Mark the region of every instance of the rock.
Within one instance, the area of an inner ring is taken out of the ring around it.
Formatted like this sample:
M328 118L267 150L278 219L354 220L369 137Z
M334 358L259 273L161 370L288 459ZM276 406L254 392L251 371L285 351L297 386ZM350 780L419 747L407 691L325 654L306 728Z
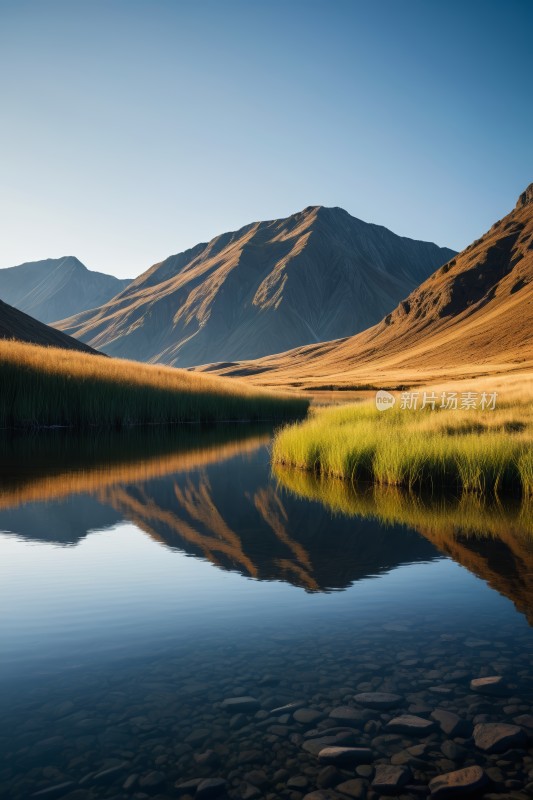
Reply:
M470 690L484 695L495 696L504 696L510 693L502 676L491 676L489 677L478 678L470 681Z
M523 745L526 741L526 737L523 731L519 726L503 723L478 723L474 729L474 742L478 748L488 753L494 753L503 752L511 747Z
M376 765L374 778L372 782L372 788L377 791L383 794L397 793L402 787L408 784L411 779L411 771L406 766L398 766L383 764Z
M356 774L361 777L370 779L374 773L374 767L370 765L362 765L356 767Z
M323 763L342 765L366 764L373 760L373 756L372 752L369 748L359 747L349 747L329 746L322 749L318 754L319 761Z
M162 785L166 782L166 777L164 773L157 771L152 771L139 779L139 786L143 789L151 789L156 788Z
M230 718L229 727L233 730L238 730L248 724L248 719L246 715L242 713L237 713Z
M128 765L126 762L122 763L100 771L96 773L92 776L92 782L103 783L110 783L117 778L117 776L125 770Z
M239 790L242 800L254 800L261 796L261 792L259 788L247 782L243 782L241 785Z
M382 692L362 692L354 696L354 700L359 704L366 707L376 709L390 709L399 706L403 699L398 695L392 693Z
M453 762L459 763L463 762L469 752L463 747L450 740L445 740L441 746L441 753Z
M122 786L122 787L125 791L129 791L132 790L137 782L138 778L138 774L132 774L127 777Z
M329 717L334 720L344 724L357 726L362 722L361 713L349 706L340 706L335 708L330 712Z
M336 786L336 791L358 800L363 800L366 796L366 782L360 778L355 778L342 782Z
M469 737L472 731L472 727L471 723L463 719L453 712L444 709L436 708L431 714L432 719L438 723L442 731L447 735L453 738L457 736L465 738Z
M424 736L432 732L435 728L435 722L417 716L405 714L395 718L388 723L385 727L387 731L406 734L412 736Z
M343 776L336 768L334 765L328 765L321 770L317 776L316 783L319 788L330 788L335 786L342 780Z
M196 778L198 779L193 779L183 782L179 782L179 781L174 784L175 793L178 795L191 795L195 794L197 788L202 782L204 778Z
M238 697L226 698L221 704L221 707L225 710L234 714L239 713L250 713L258 711L260 708L260 703L256 698L249 696L242 696Z
M357 740L352 730L349 734L345 732L332 735L309 739L303 742L302 748L313 755L318 755L321 751L327 747L334 746L342 747L343 746L353 746L356 744Z
M207 798L212 798L224 793L226 786L226 780L222 778L210 778L201 781L196 790L196 800L207 800Z
M244 774L245 780L255 786L262 788L266 786L269 782L268 778L265 772L261 770L252 770Z
M313 724L323 717L323 713L314 709L308 708L300 708L294 712L293 719L297 722L307 725Z
M523 727L533 732L533 714L521 714L521 715L514 717L514 722L518 725Z
M330 790L323 789L321 790L317 790L307 794L303 798L303 800L338 800L339 795L335 792Z
M70 789L75 785L72 781L68 781L48 787L37 792L32 795L32 797L39 798L43 798L43 800L46 800L62 796Z
M470 766L465 768L438 776L432 779L429 784L432 800L445 800L449 798L461 797L480 790L489 782L487 775L480 766Z
M218 763L219 758L216 752L212 750L208 750L201 753L194 753L194 759L195 763L199 766L212 766Z
M289 778L286 784L289 789L304 790L308 787L309 781L306 776L299 775Z
M287 713L291 713L300 708L304 706L304 702L296 701L275 708L270 711L270 715L279 716Z

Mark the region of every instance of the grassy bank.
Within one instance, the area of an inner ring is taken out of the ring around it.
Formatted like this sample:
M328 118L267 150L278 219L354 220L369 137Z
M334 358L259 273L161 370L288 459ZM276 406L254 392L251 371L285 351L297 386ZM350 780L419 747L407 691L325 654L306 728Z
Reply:
M253 389L240 382L167 367L151 365L4 340L0 342L0 428L33 427L59 425L80 428L95 426L109 426L120 427L129 425L236 420L286 420L304 416L308 405L305 399Z
M274 463L309 470L319 475L346 479L352 482L367 481L413 489L446 487L452 490L483 493L518 493L529 497L533 495L533 415L532 394L529 385L519 391L501 393L496 410L402 410L397 402L396 407L379 413L371 402L337 408L316 409L307 421L284 428L274 439L272 457Z

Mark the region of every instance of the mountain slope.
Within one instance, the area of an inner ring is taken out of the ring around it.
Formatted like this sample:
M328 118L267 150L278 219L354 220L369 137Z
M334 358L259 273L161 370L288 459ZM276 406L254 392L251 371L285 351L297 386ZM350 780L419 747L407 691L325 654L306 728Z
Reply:
M253 362L215 365L206 368L227 375L248 375L250 380L267 385L330 386L356 386L361 384L410 383L509 372L533 367L533 184L531 184L508 215L494 224L488 232L435 272L377 325L355 336L295 350Z
M29 314L42 322L50 323L56 320L100 305L106 302L121 291L130 283L130 279L119 279L113 276L88 270L76 257L69 256L58 259L48 259L41 261L29 262L13 267L0 269L0 296L4 301Z
M24 313L0 301L0 339L13 339L34 344L91 353L97 353L94 349L52 327L46 325Z
M254 358L296 346L351 334L375 323L424 278L453 255L453 251L428 243L399 237L382 227L362 222L339 208L310 207L285 219L250 224L237 232L227 233L153 266L106 305L59 322L57 327L112 355L189 367L207 361Z

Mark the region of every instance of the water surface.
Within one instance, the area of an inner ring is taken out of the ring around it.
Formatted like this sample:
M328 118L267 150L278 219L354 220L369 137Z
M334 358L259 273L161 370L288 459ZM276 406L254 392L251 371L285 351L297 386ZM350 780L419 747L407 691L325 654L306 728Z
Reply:
M401 765L404 796L422 797L434 776L476 763L484 769L490 791L517 798L529 796L533 775L531 697L533 540L525 507L489 508L456 499L428 501L366 490L357 495L344 486L322 485L302 474L271 474L268 427L201 428L76 438L59 433L3 440L0 503L1 636L0 777L5 796L16 800L34 795L84 800L95 798L195 796L195 786L180 787L186 780L226 779L225 793L234 798L285 797L295 800L326 784L332 797L380 796L370 785L380 764ZM371 749L365 764L341 765L325 773L312 744L325 738ZM499 722L517 724L520 732L502 752L486 753L472 741L473 724ZM387 729L393 718L407 712L433 722L425 734ZM469 688L473 678L501 674L505 686L496 697ZM397 694L394 709L372 709L355 696L377 691ZM451 735L431 715L439 708L458 713L465 725ZM227 710L222 702L242 695L254 698ZM209 796L208 785L199 786L198 798ZM288 702L297 704L286 711L271 713ZM211 797L223 788L212 785Z

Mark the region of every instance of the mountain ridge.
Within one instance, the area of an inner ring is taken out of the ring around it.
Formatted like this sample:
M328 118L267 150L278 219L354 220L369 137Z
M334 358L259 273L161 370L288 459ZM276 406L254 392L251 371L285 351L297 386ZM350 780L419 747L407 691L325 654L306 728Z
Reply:
M39 261L25 262L16 266L0 269L0 296L4 301L44 323L52 323L60 317L80 312L99 305L115 296L130 283L130 279L121 279L101 272L90 270L75 256L64 256L55 259L50 258Z
M227 232L154 264L107 304L56 322L58 328L112 355L180 366L194 366L206 360L232 359L264 355L286 349L288 344L297 346L362 330L377 321L437 266L445 262L455 251L430 243L398 236L384 227L358 220L342 209L312 206L283 219L249 223L236 231Z
M311 386L319 381L338 386L370 382L379 385L386 381L409 383L489 372L533 368L533 183L520 196L514 209L479 238L439 268L377 324L356 335L295 349L258 360L206 365L201 368L230 376L247 375L251 381L268 385L290 385Z

